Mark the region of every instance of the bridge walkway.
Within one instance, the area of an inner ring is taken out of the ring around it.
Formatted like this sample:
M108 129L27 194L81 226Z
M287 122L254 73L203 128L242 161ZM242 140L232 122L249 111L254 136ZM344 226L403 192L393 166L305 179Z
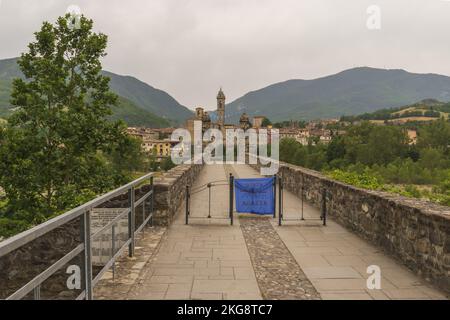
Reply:
M329 219L327 227L321 227L321 221L287 222L280 228L276 219L238 217L235 213L234 226L229 226L228 213L228 186L219 186L213 189L211 207L212 218L207 220L208 210L208 191L192 195L191 211L193 219L185 226L184 208L180 209L173 224L169 227L155 255L148 263L129 299L318 299L352 299L446 299L444 294L430 286L398 262L375 247ZM259 173L246 165L207 165L203 170L195 186L200 186L214 180L226 180L229 172L240 178L259 177ZM284 211L286 218L298 218L302 201L286 190ZM371 290L367 289L367 268L370 264L381 267L381 290ZM305 203L304 214L306 218L319 218L319 211Z

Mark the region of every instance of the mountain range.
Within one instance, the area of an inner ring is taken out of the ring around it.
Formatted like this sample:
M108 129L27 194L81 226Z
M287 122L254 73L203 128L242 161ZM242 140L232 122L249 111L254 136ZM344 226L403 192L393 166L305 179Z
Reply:
M226 121L230 123L236 123L244 111L250 116L260 115L265 116L272 121L293 120L309 120L321 118L332 118L344 115L355 115L386 108L398 107L411 104L424 99L431 98L446 102L450 101L450 77L434 74L420 74L412 73L402 70L391 70L362 67L344 71L337 74L311 80L291 80L274 84L259 90L253 91L226 105Z
M394 108L412 104L425 99L434 99L445 102L450 101L450 77L436 74L419 74L397 69L390 70L365 67L359 67L321 78L310 80L290 80L274 84L258 90L250 92L226 105L226 123L237 123L241 114L245 111L250 117L260 115L265 116L272 121L297 120L309 120L321 118L332 118L369 113L381 109ZM106 71L102 72L110 78L110 89L119 96L119 102L117 106L112 107L113 113L112 119L122 119L130 126L162 127L182 125L186 119L192 116L193 112L178 102L168 93L153 87L131 76L124 76ZM23 77L17 65L17 58L0 60L0 118L7 117L11 112L9 101L12 78ZM214 119L214 113L210 114Z
M110 89L119 96L118 101L118 105L112 107L113 112L112 119L122 119L130 126L164 127L181 124L192 115L192 111L178 103L174 98L164 91L155 88L133 77L120 75L106 71L102 73L110 78ZM17 58L0 60L0 117L6 117L11 113L10 96L12 79L23 76L17 64Z

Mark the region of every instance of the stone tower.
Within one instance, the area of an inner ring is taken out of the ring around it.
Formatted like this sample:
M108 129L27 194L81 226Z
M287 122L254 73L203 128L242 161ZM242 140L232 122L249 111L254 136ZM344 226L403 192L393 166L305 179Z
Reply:
M224 93L221 88L218 93L217 98L217 123L219 127L220 130L224 130L225 126L225 102L226 98Z

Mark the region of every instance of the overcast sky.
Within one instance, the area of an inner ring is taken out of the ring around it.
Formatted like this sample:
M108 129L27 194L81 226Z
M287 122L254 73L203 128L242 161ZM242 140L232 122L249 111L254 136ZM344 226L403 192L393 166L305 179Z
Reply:
M367 66L395 69L402 68L412 72L450 74L450 1L440 0L78 0L0 0L0 58L17 57L33 38L33 32L38 30L43 20L55 21L56 17L65 13L69 5L78 5L83 13L94 20L96 30L109 35L108 55L103 62L104 68L116 73L135 76L153 86L165 90L187 107L204 106L209 109L215 108L215 95L222 85L229 102L252 90L277 82L295 78L310 79L332 74L352 67ZM366 25L369 16L366 11L369 6L375 4L381 8L381 30L369 30Z

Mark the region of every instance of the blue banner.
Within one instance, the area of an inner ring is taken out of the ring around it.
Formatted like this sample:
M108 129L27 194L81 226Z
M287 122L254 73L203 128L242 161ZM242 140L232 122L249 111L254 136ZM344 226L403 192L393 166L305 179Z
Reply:
M274 214L274 190L273 186L274 182L274 177L269 178L241 179L235 179L236 210L240 213L251 213L263 215L270 215Z

